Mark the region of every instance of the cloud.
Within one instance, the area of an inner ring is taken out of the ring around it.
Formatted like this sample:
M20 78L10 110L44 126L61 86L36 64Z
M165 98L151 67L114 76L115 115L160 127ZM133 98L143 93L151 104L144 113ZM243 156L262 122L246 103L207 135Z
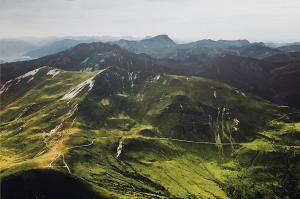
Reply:
M174 37L186 39L199 39L203 38L222 39L235 39L248 38L254 40L299 40L300 30L300 1L294 0L242 0L168 0L0 0L0 26L1 28L0 37L15 36L40 36L63 35L123 35L142 36L166 33Z

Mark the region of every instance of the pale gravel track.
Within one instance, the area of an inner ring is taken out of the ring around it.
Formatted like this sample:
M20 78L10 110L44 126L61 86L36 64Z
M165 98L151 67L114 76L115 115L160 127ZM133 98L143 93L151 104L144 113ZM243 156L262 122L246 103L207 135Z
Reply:
M179 142L190 143L195 144L214 145L218 145L217 143L213 142L196 141L186 140L173 138L169 138L161 137L163 138L155 137L148 137L145 139L156 140L163 140ZM64 155L60 154L54 158L54 160L47 166L49 167L53 167L52 165L61 155L63 159L64 166L60 166L67 168L68 172L71 173L70 169L65 160ZM66 148L66 150L74 149L79 148L88 147L94 145L96 139L93 139L90 143ZM243 142L239 143L235 142L233 143L219 143L222 145L226 146L238 145L249 144L249 142ZM287 145L275 144L272 143L272 146L283 147L299 148L300 150L300 146L291 145ZM105 139L110 138L115 138L112 136L110 137L108 136L104 137L99 137L100 139L103 138ZM143 138L141 137L136 137L139 138Z
M218 145L218 143L212 142L195 141L185 140L173 138L155 138L151 137L153 138L146 138L148 139L161 140L165 140L174 141L190 143L199 144L216 145ZM220 143L222 145L238 145L249 144L249 142L243 142L239 143L236 142L232 143ZM270 143L273 145L271 146L287 147L292 147L296 148L299 147L300 149L300 146L294 145L286 145L276 144Z

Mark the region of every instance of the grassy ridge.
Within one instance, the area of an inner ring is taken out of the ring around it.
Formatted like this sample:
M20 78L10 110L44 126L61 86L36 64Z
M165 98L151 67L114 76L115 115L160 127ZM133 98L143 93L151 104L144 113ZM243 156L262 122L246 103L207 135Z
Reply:
M2 94L1 111L1 155L0 164L2 168L1 176L9 176L17 172L35 168L48 168L68 173L81 179L90 185L92 190L107 197L128 198L135 196L139 198L269 198L287 196L295 199L299 194L298 181L299 165L299 111L275 105L251 95L225 85L201 78L167 75L158 75L128 72L117 68L110 68L101 72L69 72L61 71L54 76L48 74L52 68L43 67L35 75L17 80L13 80L7 90ZM70 99L64 99L64 96L92 77L93 85L91 89L89 84L84 85L78 94Z

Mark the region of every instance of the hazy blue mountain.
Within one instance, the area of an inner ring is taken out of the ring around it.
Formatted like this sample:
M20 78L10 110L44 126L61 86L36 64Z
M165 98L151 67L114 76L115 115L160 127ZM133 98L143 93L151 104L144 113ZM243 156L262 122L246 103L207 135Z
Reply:
M132 52L140 54L140 53L144 53L156 58L173 58L177 56L177 54L176 43L166 35L159 35L157 36L148 38L138 41L120 40L114 43L120 46L120 47Z
M0 42L0 59L2 59L8 61L13 61L17 59L18 59L27 58L23 56L24 53L34 49L37 47L36 45L22 40L16 39L1 39Z
M114 41L119 39L123 37L100 36L99 36L68 36L70 37L65 37L61 39L58 39L52 42L42 46L39 48L25 53L25 57L26 56L33 58L37 58L57 53L73 47L81 43L88 43L100 41L105 42ZM131 37L124 37L125 38L135 39L137 38Z
M80 43L90 42L90 40L79 40L65 39L61 39L63 40L56 41L47 45L43 46L42 47L28 52L24 55L33 58L37 58L45 56L52 54L54 54L75 46L79 44Z
M249 45L248 45L238 48L234 54L236 54L240 56L254 58L258 59L262 59L273 55L280 54L283 52L278 49L274 48L271 48L267 46L262 43L254 43Z
M278 42L280 43L276 42L264 42L265 45L272 48L278 48L284 46L296 45L300 45L300 42Z
M147 37L144 39L139 41L135 41L121 40L115 43L121 47L129 51L136 53L144 53L156 58L181 59L185 59L195 55L201 55L205 54L207 56L216 56L228 53L236 53L236 49L243 47L250 44L250 42L246 40L220 40L216 41L212 40L202 40L194 42L182 44L177 44L171 39L166 35L159 35L154 37Z
M250 42L246 40L220 40L216 41L208 39L204 39L206 40L201 40L194 42L183 44L181 44L177 45L178 53L178 59L186 59L192 56L198 55L207 57L211 57L220 56L225 54L236 53L236 52L238 48L246 46L250 44Z
M300 44L294 44L290 45L287 45L279 47L277 48L280 50L286 52L300 52Z
M67 36L65 37L41 37L43 38L35 37L21 37L17 39L0 39L0 58L9 62L27 60L44 56L56 53L65 50L74 46L80 43L88 43L98 41L108 42L115 41L122 39L134 40L138 40L139 38L132 37L128 36L121 37L107 36Z

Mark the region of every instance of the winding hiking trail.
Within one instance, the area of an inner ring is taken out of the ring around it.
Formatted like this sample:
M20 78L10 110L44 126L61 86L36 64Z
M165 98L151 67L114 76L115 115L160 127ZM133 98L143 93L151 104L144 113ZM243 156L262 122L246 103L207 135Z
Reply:
M76 148L87 147L92 146L94 143L95 139L93 139L89 144L77 145L78 146L68 147L66 148L67 150Z
M64 155L68 150L76 149L80 148L89 147L95 145L96 139L95 137L90 143L78 145L73 146L64 148L64 154L60 151L55 151L57 152L56 154L51 161L47 166L48 167L63 167L67 169L70 174L71 170L66 161ZM175 142L179 142L195 144L212 145L232 146L233 145L243 145L250 144L250 142L240 142L220 143L212 142L200 141L196 141L180 139L175 138L161 137L147 137L142 136L138 137L131 137L134 138L142 138L152 140L163 140ZM292 150L295 155L300 153L296 153L297 150L300 150L300 146L292 145L285 145L281 144L269 143L274 147L284 147L289 149ZM126 138L127 137L123 137L123 139L119 141L118 148L117 146L116 153L116 158L118 159L122 152L123 144L123 143ZM62 158L63 166L53 166L53 162L54 164L61 156ZM115 138L119 136L104 136L102 137L97 137L97 139L104 139ZM44 140L44 141L47 147L48 143ZM58 139L57 142L62 141L61 139ZM59 138L63 138L63 135L62 137Z
M241 142L239 143L235 142L231 143L219 143L211 142L195 141L185 140L173 138L157 138L151 137L153 138L146 138L148 139L161 140L165 140L174 141L190 143L199 144L216 145L220 144L223 145L238 145L249 144L249 142ZM294 145L288 145L274 144L272 143L273 146L286 147L293 147L297 148L298 146L300 149L300 146Z
M68 165L66 161L63 153L62 152L58 152L57 154L47 166L47 167L51 168L52 167L63 167L67 169L70 174L71 172L70 167ZM80 148L86 147L90 147L90 146L94 145L94 143L96 139L93 139L90 143L86 144L71 146L73 147L68 147L64 149L65 151L65 153L69 150ZM62 157L62 159L64 166L53 166L52 164L57 160L58 160L59 157ZM103 138L112 138L110 137L100 137Z

